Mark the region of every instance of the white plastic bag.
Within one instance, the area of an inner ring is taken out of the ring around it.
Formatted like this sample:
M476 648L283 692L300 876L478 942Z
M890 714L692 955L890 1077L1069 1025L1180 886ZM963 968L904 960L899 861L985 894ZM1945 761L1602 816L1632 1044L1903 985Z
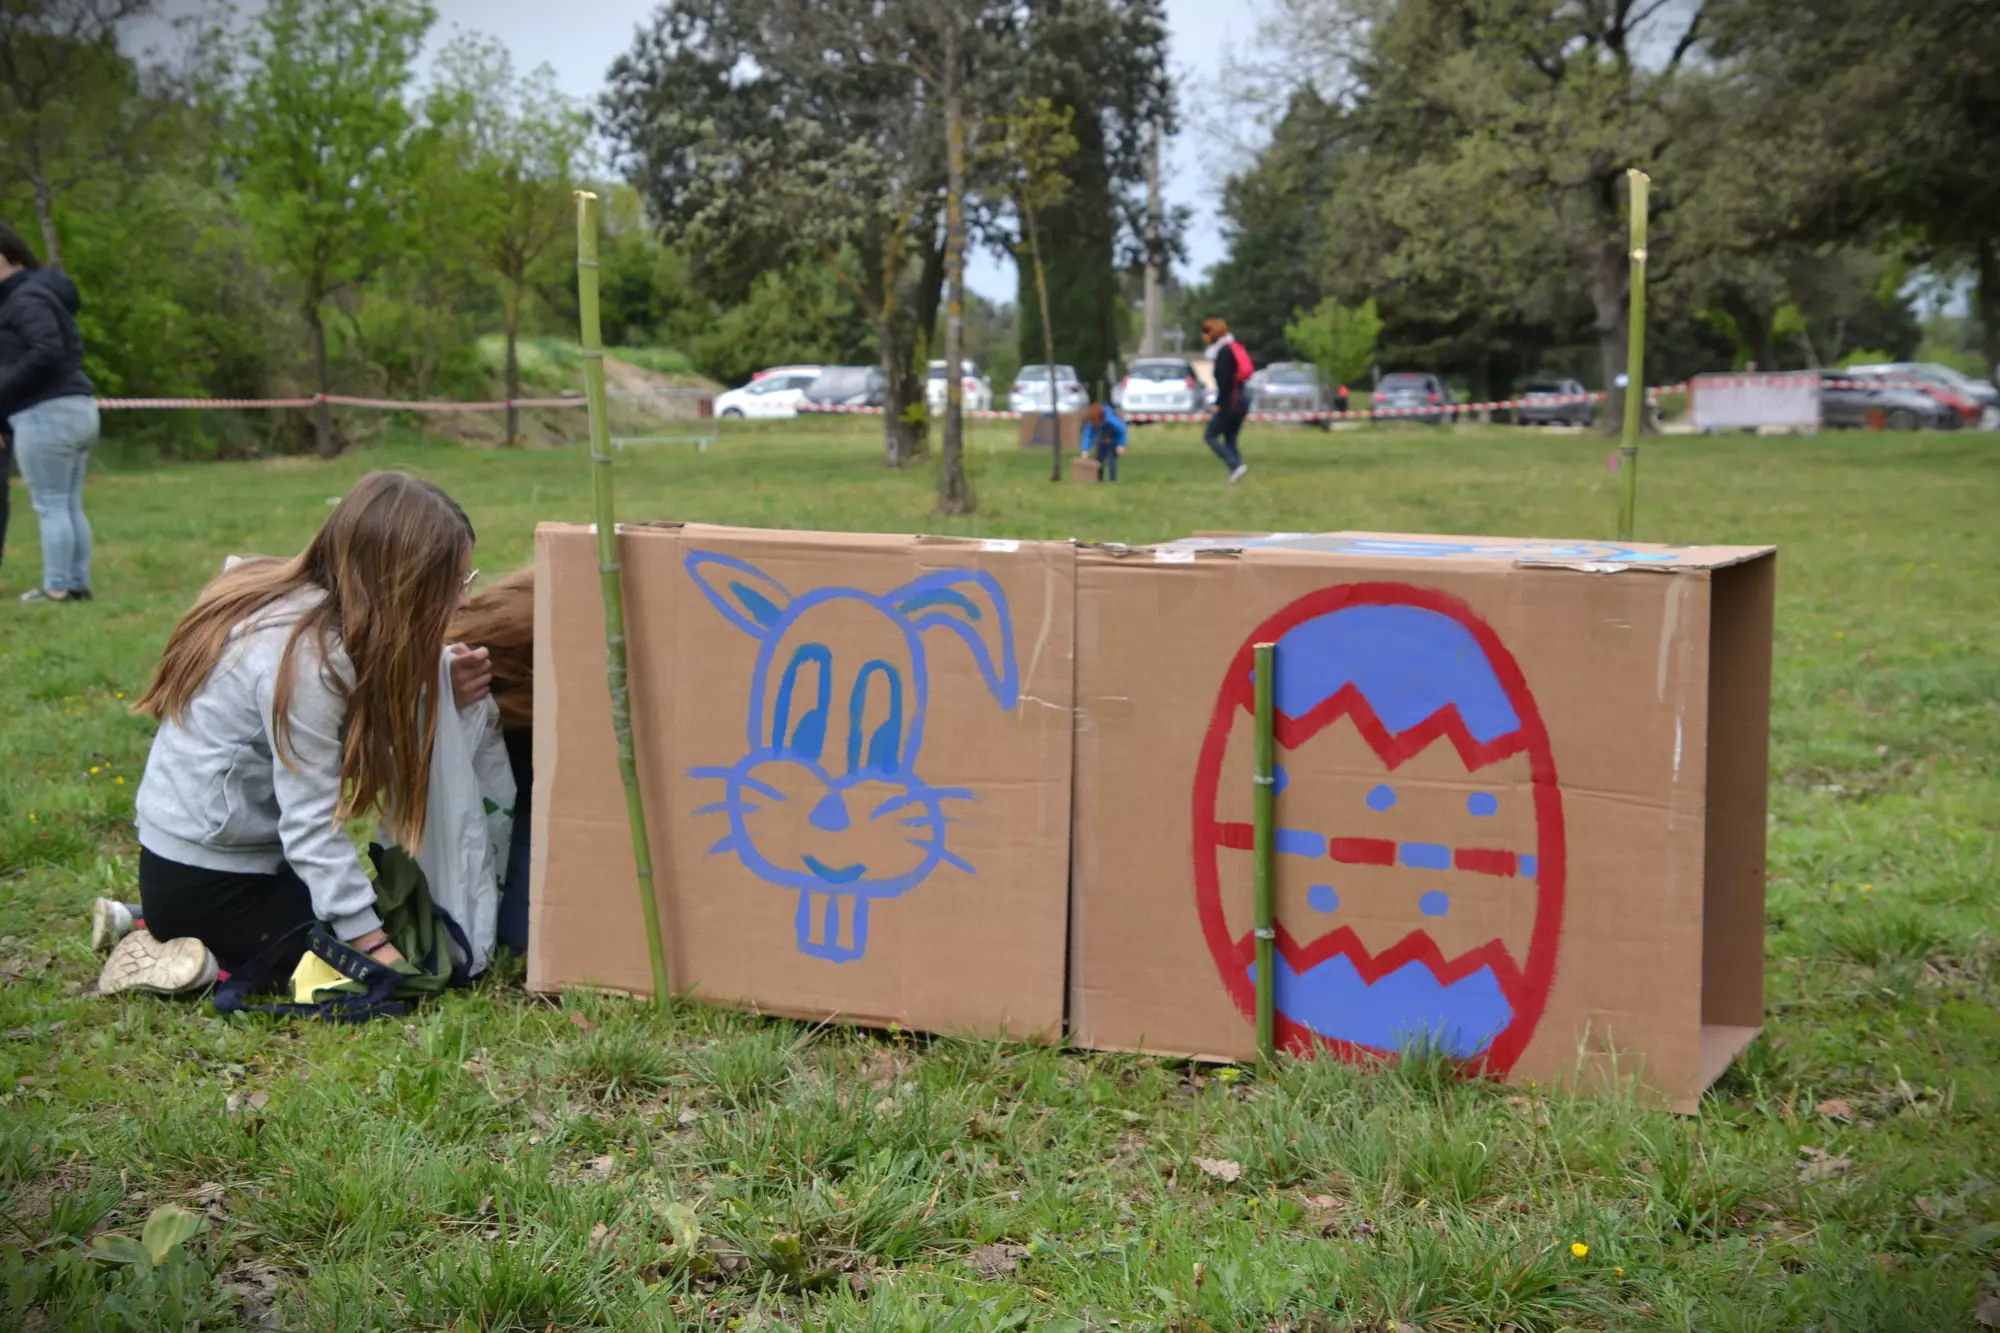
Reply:
M501 732L497 705L490 697L463 709L442 709L432 754L425 835L415 858L424 872L433 904L457 926L471 952L468 958L453 940L452 955L473 976L485 970L496 940L501 875L506 871L516 791ZM438 699L452 698L449 648L439 666Z

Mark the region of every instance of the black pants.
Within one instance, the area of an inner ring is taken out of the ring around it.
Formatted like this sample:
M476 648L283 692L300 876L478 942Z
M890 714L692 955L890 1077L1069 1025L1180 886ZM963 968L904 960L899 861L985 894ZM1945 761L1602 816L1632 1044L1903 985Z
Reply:
M216 871L173 862L141 848L139 886L145 926L157 940L196 937L214 954L221 970L234 971L290 934L297 944L274 960L274 975L287 980L304 950L308 929L316 919L309 890L290 865L281 864L276 873L264 874Z
M1206 426L1204 440L1210 449L1232 472L1242 464L1238 443L1238 436L1247 414L1247 406L1240 404L1233 407L1218 407Z

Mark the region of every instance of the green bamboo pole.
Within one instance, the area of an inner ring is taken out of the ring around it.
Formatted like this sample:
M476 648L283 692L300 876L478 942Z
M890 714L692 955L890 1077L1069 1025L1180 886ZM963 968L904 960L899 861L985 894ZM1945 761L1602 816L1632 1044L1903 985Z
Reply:
M1620 454L1621 493L1618 527L1618 540L1633 541L1635 528L1638 443L1644 400L1645 280L1648 196L1649 176L1635 168L1628 170L1630 201L1630 285L1627 381L1624 399Z
M598 197L590 191L577 191L578 291L596 531L607 644L607 670L613 726L633 848L656 1002L663 1010L671 1003L672 987L654 887L654 874L632 734L626 634L614 512L612 470L600 318L600 288L598 254Z
M1254 930L1256 975L1256 1033L1260 1059L1268 1065L1275 1059L1275 930L1272 875L1273 862L1275 773L1274 760L1274 692L1275 644L1262 642L1253 647L1255 670L1255 773L1253 779Z

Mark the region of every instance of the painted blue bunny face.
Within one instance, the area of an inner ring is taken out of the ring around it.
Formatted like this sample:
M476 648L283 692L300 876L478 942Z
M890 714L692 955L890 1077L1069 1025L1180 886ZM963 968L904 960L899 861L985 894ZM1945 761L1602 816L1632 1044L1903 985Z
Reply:
M724 797L694 812L727 816L730 831L710 851L733 853L758 879L799 894L796 932L801 952L839 962L864 955L870 901L897 897L922 883L943 863L971 873L973 867L949 849L947 803L974 800L969 789L933 787L918 774L930 693L929 651L969 651L992 697L1006 710L1016 706L1018 688L1010 614L997 581L978 571L938 570L884 596L849 588L821 588L795 598L756 567L730 557L697 551L686 558L687 570L718 610L760 644L749 692L745 754L731 765L696 768L692 775L722 780Z

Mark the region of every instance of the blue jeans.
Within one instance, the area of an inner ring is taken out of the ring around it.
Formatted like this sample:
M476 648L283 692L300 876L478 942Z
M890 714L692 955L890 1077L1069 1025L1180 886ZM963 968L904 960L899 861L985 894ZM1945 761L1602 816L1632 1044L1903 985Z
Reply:
M1099 481L1117 482L1117 474L1118 454L1114 446L1094 450L1095 458L1100 467Z
M93 535L81 504L88 454L99 435L99 413L94 397L75 395L49 399L15 413L10 419L15 453L39 520L43 561L43 589L48 592L89 591Z
M1235 407L1218 407L1207 424L1204 434L1204 441L1211 450L1232 472L1242 464L1238 443L1238 436L1247 414L1247 406L1240 405Z

